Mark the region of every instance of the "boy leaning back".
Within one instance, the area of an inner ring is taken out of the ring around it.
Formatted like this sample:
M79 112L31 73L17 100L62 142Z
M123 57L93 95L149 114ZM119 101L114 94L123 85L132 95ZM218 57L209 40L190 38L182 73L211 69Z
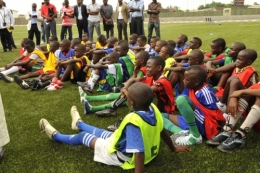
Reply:
M127 97L129 108L133 110L132 112L126 115L119 127L114 133L103 130L87 124L83 123L79 114L75 106L71 108L72 123L71 127L75 130L81 130L81 133L73 135L66 135L59 133L56 129L52 127L46 119L41 119L39 123L41 130L45 132L50 139L72 145L78 145L83 144L94 150L94 161L103 163L109 165L119 166L125 169L131 169L135 168L135 172L144 172L144 165L148 163L158 155L160 144L160 136L162 138L173 152L190 151L186 146L174 146L166 131L163 128L163 121L160 111L152 104L153 98L153 93L150 87L142 83L138 82L133 84L126 90L121 93ZM139 99L141 97L144 99Z

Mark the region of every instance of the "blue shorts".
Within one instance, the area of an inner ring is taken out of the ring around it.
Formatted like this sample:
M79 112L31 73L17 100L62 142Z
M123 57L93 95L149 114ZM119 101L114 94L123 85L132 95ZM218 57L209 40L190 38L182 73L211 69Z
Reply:
M179 115L177 115L178 123L180 128L184 130L189 130L189 127L184 117Z

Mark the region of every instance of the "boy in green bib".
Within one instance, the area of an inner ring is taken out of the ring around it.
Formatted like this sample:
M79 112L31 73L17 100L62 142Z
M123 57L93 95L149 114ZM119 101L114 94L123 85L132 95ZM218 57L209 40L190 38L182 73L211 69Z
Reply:
M73 130L81 130L80 134L66 135L59 133L56 129L52 127L46 119L41 119L39 124L42 131L44 131L50 139L72 145L79 145L83 144L94 150L94 161L110 165L119 166L126 170L131 169L135 169L135 172L144 172L144 165L148 163L158 155L160 146L160 137L164 140L172 152L182 152L189 151L189 148L185 146L174 146L170 138L165 129L163 129L163 119L161 114L155 105L151 104L153 100L153 93L151 89L148 85L138 82L136 82L129 87L124 89L122 93L127 97L128 104L132 112L126 115L119 127L114 133L103 130L87 124L83 123L79 114L75 106L71 107L72 124L71 126Z

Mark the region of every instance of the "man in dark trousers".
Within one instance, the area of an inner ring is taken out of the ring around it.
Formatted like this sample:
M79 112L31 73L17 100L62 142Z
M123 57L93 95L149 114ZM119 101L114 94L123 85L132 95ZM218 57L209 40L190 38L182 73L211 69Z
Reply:
M83 29L84 33L88 33L88 19L87 6L83 4L83 0L77 0L77 5L74 6L74 16L76 17L76 21L78 30L79 37L81 40L82 36L82 31Z
M131 25L132 33L134 33L138 35L138 36L143 35L144 35L143 20L143 12L144 4L143 0L132 0L129 5L129 9L131 13Z

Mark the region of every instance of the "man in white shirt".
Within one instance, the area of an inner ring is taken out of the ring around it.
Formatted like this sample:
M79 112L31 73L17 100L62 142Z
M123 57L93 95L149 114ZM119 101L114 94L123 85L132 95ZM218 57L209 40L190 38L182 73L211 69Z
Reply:
M122 32L123 30L124 38L124 39L128 41L127 26L128 21L129 17L129 11L128 7L124 2L123 4L122 0L118 0L118 3L116 9L115 16L116 14L117 23L118 35L118 39L119 41L122 40Z
M98 4L97 4L95 0L92 0L92 3L88 5L88 7L87 11L89 15L88 18L88 22L89 36L89 40L92 41L93 41L93 32L95 26L96 31L98 36L101 35L100 28L100 18L99 14L101 6Z
M7 52L7 48L10 50L8 51L12 51L12 41L11 36L8 30L12 30L14 25L14 19L12 14L11 11L3 6L3 0L0 0L0 32L1 42L3 47L3 51L1 52Z

